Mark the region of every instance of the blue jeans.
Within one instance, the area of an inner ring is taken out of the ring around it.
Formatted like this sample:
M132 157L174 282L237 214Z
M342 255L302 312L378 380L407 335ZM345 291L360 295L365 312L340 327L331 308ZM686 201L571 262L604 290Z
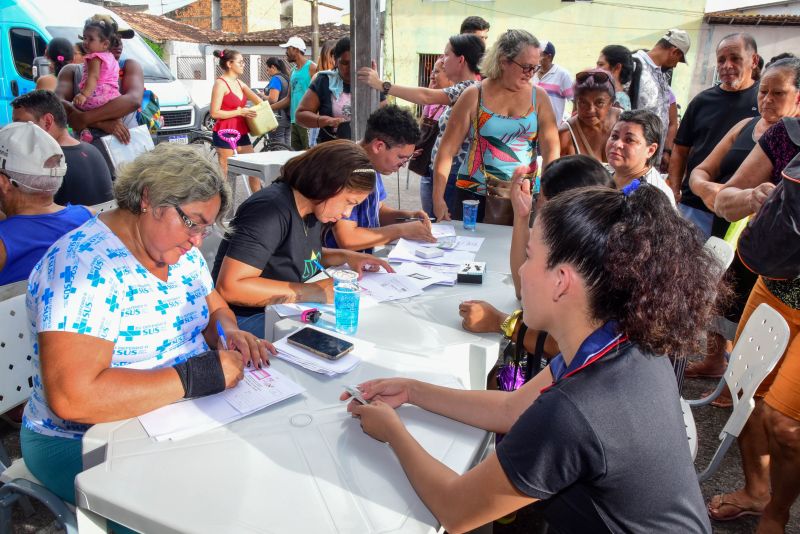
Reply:
M263 313L258 313L251 316L236 316L237 322L239 329L250 333L259 338L264 338L265 332L265 314Z
M432 194L433 190L433 180L432 176L422 176L420 182L420 197L422 208L430 217L434 217ZM454 212L456 173L449 175L445 190L444 198L451 213L451 217Z
M694 208L685 204L679 203L678 206L679 211L685 219L695 224L703 236L703 239L706 240L711 236L714 214L709 212Z

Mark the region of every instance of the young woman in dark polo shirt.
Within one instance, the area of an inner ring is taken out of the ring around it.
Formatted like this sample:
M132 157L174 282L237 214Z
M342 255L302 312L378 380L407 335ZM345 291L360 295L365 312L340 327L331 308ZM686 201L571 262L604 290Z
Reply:
M391 446L417 493L448 532L465 532L540 500L551 529L559 533L640 532L707 533L711 531L689 450L674 373L666 355L685 356L698 349L698 326L708 324L721 272L696 237L692 225L681 218L661 190L637 180L621 191L592 187L566 192L547 203L536 219L527 248L527 260L520 269L524 322L528 327L549 332L562 350L541 373L516 392L454 390L406 379L379 379L360 384L368 405L351 402L347 408L358 417L365 432ZM494 453L462 476L431 457L408 432L393 408L408 403L489 431L507 434Z

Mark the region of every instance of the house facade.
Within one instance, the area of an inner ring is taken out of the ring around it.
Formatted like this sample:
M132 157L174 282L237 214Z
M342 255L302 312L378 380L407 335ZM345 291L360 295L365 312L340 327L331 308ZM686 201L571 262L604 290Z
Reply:
M651 48L669 28L680 28L688 32L694 44L688 55L690 69L682 65L674 70L672 86L679 102L685 105L688 101L694 63L703 23L705 0L677 0L670 2L655 0L606 0L602 2L545 0L444 1L436 0L395 0L387 3L386 25L384 29L384 71L388 79L403 85L417 85L428 80L424 62L433 54L441 54L450 35L458 33L461 21L469 15L479 15L490 22L489 45L506 29L526 29L540 39L552 41L556 48L555 62L573 73L594 65L602 48L609 44L622 44L631 49Z
M171 19L203 29L213 29L227 32L242 33L280 29L289 26L300 26L311 25L311 3L304 0L197 0L189 4L164 14ZM320 23L336 23L341 19L341 11L320 4L318 13Z

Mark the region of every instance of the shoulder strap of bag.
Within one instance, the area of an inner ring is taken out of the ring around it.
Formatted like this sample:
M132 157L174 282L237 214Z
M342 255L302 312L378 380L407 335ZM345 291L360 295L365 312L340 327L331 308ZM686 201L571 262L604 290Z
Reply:
M576 154L580 155L581 153L576 137L571 125L570 125L568 121L564 121L564 123L567 127L570 133L571 139L572 139L573 145L576 151Z
M789 117L783 117L782 120L786 128L788 134L793 143L797 146L800 146L800 122L797 118Z
M480 150L480 143L479 143L481 136L479 126L479 119L481 111L482 91L482 86L480 82L478 84L478 95L476 107L476 113L473 122L475 133L475 145L476 157L477 155L477 151ZM485 181L486 175L484 163L484 159L481 154L480 159L480 169Z

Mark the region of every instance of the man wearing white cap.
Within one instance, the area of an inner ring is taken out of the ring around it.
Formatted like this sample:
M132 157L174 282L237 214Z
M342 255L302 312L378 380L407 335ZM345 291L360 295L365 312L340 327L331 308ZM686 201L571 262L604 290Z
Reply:
M690 38L685 31L677 29L671 29L662 37L650 51L639 50L632 55L638 59L642 67L638 85L638 94L632 95L632 109L644 109L657 115L662 120L662 134L657 157L655 161L661 161L661 157L664 152L671 153L672 147L664 145L671 144L672 140L667 140L667 131L669 124L670 90L668 81L662 69L670 69L676 67L680 62L687 63L686 56L690 47Z
M17 122L0 129L0 207L7 218L0 222L0 285L27 279L33 268L52 244L62 236L90 219L92 215L86 207L69 205L65 207L54 203L54 195L61 187L66 168L64 154L57 142L46 132L32 122Z
M297 36L293 36L285 43L278 45L286 50L286 56L289 62L294 63L296 67L292 72L290 82L290 96L291 142L292 150L304 150L308 148L308 130L296 122L296 110L306 91L311 83L311 79L317 71L317 65L305 57L306 46L303 40Z

